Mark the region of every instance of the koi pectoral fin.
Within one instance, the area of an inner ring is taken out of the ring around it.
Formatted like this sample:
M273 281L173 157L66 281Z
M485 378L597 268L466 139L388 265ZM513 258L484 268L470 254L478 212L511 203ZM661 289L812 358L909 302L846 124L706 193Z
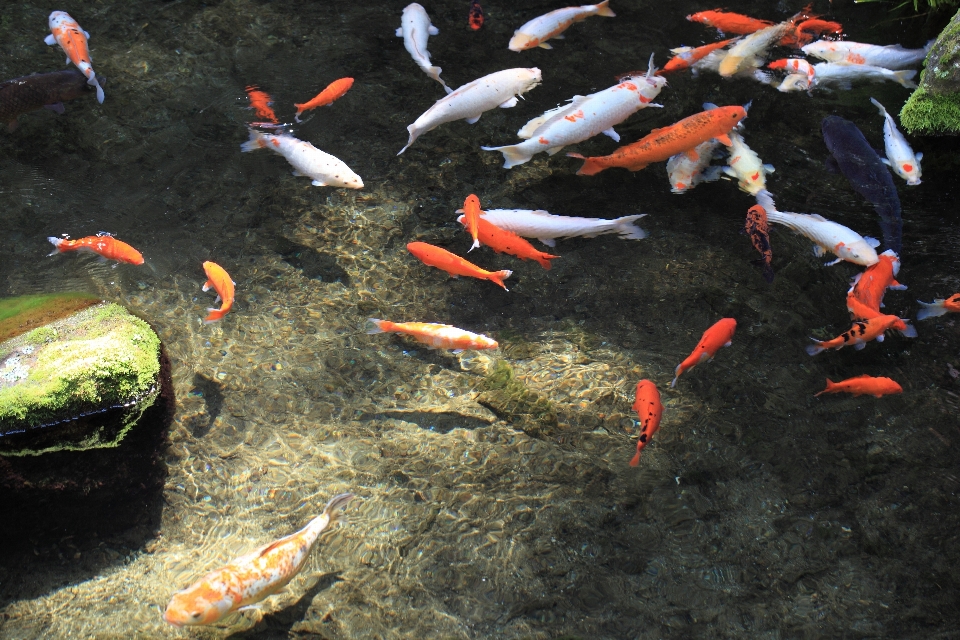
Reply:
M51 34L46 36L44 40L45 44L49 45L53 46L52 45L56 44L56 40L54 36Z

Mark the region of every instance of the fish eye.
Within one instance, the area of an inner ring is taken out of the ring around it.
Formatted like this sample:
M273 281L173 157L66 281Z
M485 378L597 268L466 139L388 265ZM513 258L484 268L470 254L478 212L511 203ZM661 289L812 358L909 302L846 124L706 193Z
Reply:
M203 611L199 611L195 612L190 615L191 619L195 620L199 620L202 616Z

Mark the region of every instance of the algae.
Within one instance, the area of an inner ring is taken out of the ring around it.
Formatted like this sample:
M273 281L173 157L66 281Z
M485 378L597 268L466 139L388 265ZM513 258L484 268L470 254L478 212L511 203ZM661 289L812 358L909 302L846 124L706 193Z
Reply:
M933 135L960 134L960 10L940 34L927 55L918 88L913 92L903 107L900 114L901 124L908 133Z
M529 435L547 437L553 434L558 424L557 414L550 401L529 388L517 378L512 367L507 362L499 360L480 385L481 393L478 397L478 402L494 411L497 415L515 424Z

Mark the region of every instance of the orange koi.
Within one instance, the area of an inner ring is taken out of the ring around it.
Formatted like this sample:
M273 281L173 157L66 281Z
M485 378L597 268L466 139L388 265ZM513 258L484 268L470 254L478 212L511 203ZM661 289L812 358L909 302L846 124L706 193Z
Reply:
M705 361L712 360L718 350L722 347L731 346L736 327L736 320L732 318L723 318L705 331L692 353L681 363L676 367L675 376L670 386L675 389L679 375Z
M231 613L255 604L276 593L288 584L303 568L319 535L336 522L343 521L340 511L355 497L351 492L335 496L328 502L321 515L313 519L302 530L275 541L237 558L221 568L207 574L192 585L174 594L163 615L164 620L175 627L209 625L217 622Z
M128 244L118 240L108 233L102 232L94 236L89 236L74 240L65 238L47 237L48 241L56 248L50 255L71 251L80 250L90 251L99 255L103 258L136 265L144 264L144 259L141 253Z
M726 12L718 10L700 12L686 16L687 21L698 22L713 27L724 33L742 35L753 33L774 24L773 22L753 18L744 15L731 12Z
M663 75L670 72L677 71L689 68L697 62L714 51L723 48L737 40L737 38L732 38L694 48L686 47L682 47L672 50L676 55L667 62L661 70L657 71L655 75Z
M884 315L878 310L866 305L856 298L852 292L847 294L846 301L847 308L851 315L852 319L859 320L867 320Z
M471 0L468 15L468 23L471 29L475 31L479 30L483 26L484 20L484 16L482 8L478 0Z
M769 236L769 226L765 209L759 205L755 205L748 210L745 223L745 231L754 247L763 256L754 263L762 265L763 278L769 283L774 281L774 274L772 266L772 249Z
M884 341L884 333L891 329L899 331L906 337L916 337L916 330L911 326L907 325L898 317L894 315L880 315L876 317L861 321L856 321L849 330L830 340L822 341L812 338L811 339L815 344L806 347L807 353L812 356L828 349L839 349L845 346L852 345L858 350L863 349L867 342L875 339L879 342Z
M244 88L249 98L251 108L255 110L258 117L267 120L271 123L276 124L279 122L276 115L270 105L274 103L271 96L265 92L261 91L256 85L251 85Z
M633 467L638 466L642 449L650 442L653 436L658 430L664 408L660 400L660 394L656 386L652 381L644 379L637 384L635 402L631 408L638 414L642 426L637 444L636 453L628 464Z
M393 332L408 335L432 349L436 348L453 349L455 354L470 349L476 350L495 349L499 346L496 341L486 336L463 330L453 326L436 323L423 323L419 322L397 323L380 319L370 318L368 322L367 334L375 334L387 332Z
M806 75L808 81L812 82L815 76L815 70L813 66L803 58L785 58L770 62L767 67L774 70L783 70L789 74L801 74Z
M783 36L780 43L781 45L799 48L808 44L813 41L816 36L826 34L836 36L840 36L843 32L843 28L840 23L813 18L809 18L796 25L793 29Z
M813 395L817 397L826 393L837 393L844 392L851 393L855 396L864 395L872 395L878 398L884 395L902 393L903 389L898 383L888 377L874 377L867 375L861 375L835 383L828 378L826 382L826 389Z
M480 207L480 201L476 195L470 194L466 199L463 206L464 219L463 223L467 230L471 235L473 239L473 243L468 253L481 245L478 238L479 230L479 216L484 213Z
M455 278L462 275L479 279L490 280L508 291L503 281L512 275L512 271L504 270L493 272L488 271L442 248L423 242L412 242L407 245L407 250L425 264L445 271Z
M926 303L918 301L923 306L917 314L917 320L923 320L928 318L941 316L949 312L960 312L960 293L956 293L946 299L936 299L931 303Z
M304 112L316 108L329 105L343 96L352 86L354 82L353 78L347 77L336 80L331 83L320 93L306 103L299 104L295 103L294 106L298 109L295 118L296 122L301 122L300 115Z
M693 149L700 143L716 138L726 145L733 144L727 134L748 114L743 106L728 106L711 108L683 119L672 125L651 131L647 136L636 142L620 147L609 156L587 157L570 152L567 156L585 160L577 175L593 175L610 167L621 167L633 171L640 171L651 163L668 160L673 155L686 152L691 159L696 159L697 154Z
M96 87L98 103L104 103L104 92L96 77L89 52L88 45L89 34L80 27L76 20L65 11L55 11L50 14L48 22L52 33L43 40L48 45L59 44L67 56L67 63L72 62L86 77L89 85Z
M205 261L202 266L208 279L202 287L202 291L207 292L212 286L218 294L215 302L222 300L221 309L208 308L209 315L204 319L204 323L211 323L222 319L231 309L234 301L235 289L235 283L221 266L211 261Z
M880 309L883 305L882 300L887 289L902 290L908 289L905 285L900 284L895 278L899 271L900 261L896 253L891 250L887 250L878 255L878 262L870 266L863 272L854 277L847 295L852 296L866 307L880 315Z
M481 244L489 247L497 253L505 253L524 260L530 259L539 262L544 269L549 270L551 266L550 260L561 257L536 250L527 240L514 233L496 226L486 220L481 215L478 219L478 238ZM465 217L460 223L465 224Z

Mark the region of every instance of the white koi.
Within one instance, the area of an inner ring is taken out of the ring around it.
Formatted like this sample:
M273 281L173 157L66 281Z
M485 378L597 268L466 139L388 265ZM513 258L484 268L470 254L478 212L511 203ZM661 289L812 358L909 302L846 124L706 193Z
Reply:
M642 214L626 216L614 219L590 218L555 215L543 210L493 209L480 213L484 219L497 227L527 238L535 238L549 247L554 247L556 238L581 237L590 238L605 234L619 234L621 238L639 240L648 236L644 230L633 223L647 214ZM462 224L463 214L456 219Z
M356 174L341 160L316 148L309 142L300 140L289 134L269 134L251 129L249 140L241 145L241 152L247 152L264 148L268 148L285 157L294 168L293 175L312 178L312 186L329 186L359 189L364 186L361 178Z
M719 167L708 167L721 143L718 139L712 139L695 146L693 155L686 152L677 154L668 159L666 166L672 192L678 194L683 193L702 182L714 181L720 178L723 170Z
M610 0L604 0L598 4L562 8L548 13L529 21L516 30L508 45L509 49L517 52L536 47L547 49L553 49L546 41L552 38L562 38L562 33L574 23L595 15L606 17L615 17L615 13L608 6Z
M817 214L808 214L781 212L776 209L770 192L763 190L756 194L757 201L766 211L768 220L788 227L796 233L803 235L815 243L814 254L819 257L828 252L835 254L838 259L825 264L828 266L846 261L865 266L870 266L877 263L879 259L874 248L880 244L875 238L863 237L844 226L826 219Z
M468 124L474 124L484 112L497 107L508 108L517 105L517 97L539 85L542 77L539 68L513 68L489 74L460 87L438 101L412 124L408 126L409 138L407 145L400 150L399 155L409 148L420 135L442 124L464 118Z
M88 79L87 84L96 87L97 97L98 102L102 104L104 100L104 92L96 77L92 64L92 60L88 48L89 33L82 29L77 22L65 11L55 11L50 14L48 21L51 35L46 36L44 42L48 45L58 44L67 55L66 64L73 63L84 75Z
M418 66L430 77L440 83L448 94L453 92L440 77L442 70L439 66L432 66L427 46L428 37L439 33L438 29L432 25L425 9L419 3L412 3L403 9L401 20L401 27L396 29L396 36L403 38L404 46Z
M732 77L746 68L753 67L757 59L763 57L767 49L777 43L792 25L792 19L766 28L745 36L726 51L719 64L718 73L723 77Z
M777 89L782 92L809 91L811 90L812 77L804 73L788 74L781 83L777 85Z
M908 185L914 186L920 184L921 170L920 163L923 153L914 153L911 147L903 135L898 129L894 120L887 112L881 103L871 97L871 102L877 107L884 118L884 123L883 127L886 157L880 160L892 168L894 172L906 181Z
M728 162L728 166L724 167L724 173L737 179L739 188L749 194L754 195L761 191L766 189L765 175L774 171L774 167L769 164L764 164L757 154L746 144L742 136L734 130L729 133L731 144L727 146L730 156Z
M852 80L868 80L873 82L894 81L907 88L914 89L918 86L911 79L917 74L917 70L905 70L893 71L882 67L863 64L855 64L824 62L813 65L814 79L812 86L821 86L834 85L841 89L850 89Z
M805 54L830 62L877 66L892 70L915 68L922 63L935 40L930 40L923 48L915 49L905 49L899 45L882 46L848 41L836 41L820 40L801 47Z
M652 102L666 84L666 78L654 75L653 56L651 55L647 76L625 78L619 84L599 92L585 96L574 96L567 104L548 111L527 123L517 134L526 141L513 145L497 147L480 147L486 151L499 151L504 155L506 169L528 162L537 153L544 152L552 156L565 146L583 141L602 133L617 141L621 139L613 128L639 110L649 106L663 107Z
M739 70L730 77L735 78L751 78L763 84L776 85L772 75L760 70L766 60L760 57L754 56L745 59L741 62ZM691 68L691 73L695 78L702 71L718 73L721 64L727 54L727 50L718 50L711 53L695 63Z

